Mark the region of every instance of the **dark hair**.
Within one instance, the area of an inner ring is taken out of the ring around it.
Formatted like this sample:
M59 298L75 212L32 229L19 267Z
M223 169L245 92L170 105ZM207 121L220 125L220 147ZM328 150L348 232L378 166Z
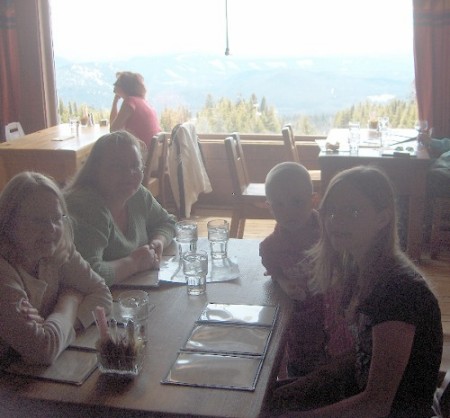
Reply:
M68 185L65 190L66 195L72 190L86 186L97 187L97 175L99 163L101 162L105 154L105 150L111 147L116 147L119 145L126 144L136 147L142 162L143 158L143 154L146 150L146 146L143 142L127 131L122 130L103 135L97 140L84 164L73 179Z
M113 86L119 87L129 96L135 96L143 98L146 96L146 89L143 76L140 74L127 71L117 72L116 75L117 79Z

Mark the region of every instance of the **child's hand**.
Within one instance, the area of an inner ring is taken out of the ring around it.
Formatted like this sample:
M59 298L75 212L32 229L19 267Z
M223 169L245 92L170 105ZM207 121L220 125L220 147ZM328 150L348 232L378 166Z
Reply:
M39 313L37 309L33 307L27 299L22 298L17 304L17 311L28 321L34 321L39 324L43 324L44 323L44 319Z

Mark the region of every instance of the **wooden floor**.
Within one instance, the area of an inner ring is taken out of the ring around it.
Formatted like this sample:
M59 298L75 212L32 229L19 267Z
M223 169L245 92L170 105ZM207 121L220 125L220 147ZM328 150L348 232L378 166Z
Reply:
M438 297L441 310L444 333L444 351L441 370L446 370L450 369L450 248L444 248L438 260L431 260L426 250L418 267L433 285ZM196 209L190 218L198 222L199 236L207 236L206 222L216 218L221 218L230 220L231 214L231 210L215 209L207 208L209 209ZM245 227L244 238L257 238L262 239L272 232L275 222L272 220L248 220Z

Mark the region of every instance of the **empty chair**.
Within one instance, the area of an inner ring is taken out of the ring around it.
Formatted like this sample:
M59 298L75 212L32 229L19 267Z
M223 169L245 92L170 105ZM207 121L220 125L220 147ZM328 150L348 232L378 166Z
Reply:
M232 136L225 138L224 142L227 156L231 179L234 202L230 228L230 237L235 238L243 238L246 219L274 219L266 204L265 187L265 183L250 183L247 168L238 133L233 133Z
M167 163L168 145L169 133L161 132L154 136L146 153L146 157L144 159L145 165L142 183L164 207L166 202L165 189L165 181L167 170Z
M290 124L286 124L282 129L282 135L285 149L286 161L290 161L294 162L301 163L300 158L296 144L292 126ZM308 170L309 174L310 174L314 189L314 191L319 192L321 184L321 170Z
M5 138L7 141L19 138L25 136L23 129L20 123L21 122L11 122L5 126Z

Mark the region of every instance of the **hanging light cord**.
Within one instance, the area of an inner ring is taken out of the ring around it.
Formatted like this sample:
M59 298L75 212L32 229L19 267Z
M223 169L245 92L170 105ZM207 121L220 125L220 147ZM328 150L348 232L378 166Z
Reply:
M230 55L229 45L228 28L228 4L227 0L225 0L225 9L226 27L226 47L225 54L226 56Z

